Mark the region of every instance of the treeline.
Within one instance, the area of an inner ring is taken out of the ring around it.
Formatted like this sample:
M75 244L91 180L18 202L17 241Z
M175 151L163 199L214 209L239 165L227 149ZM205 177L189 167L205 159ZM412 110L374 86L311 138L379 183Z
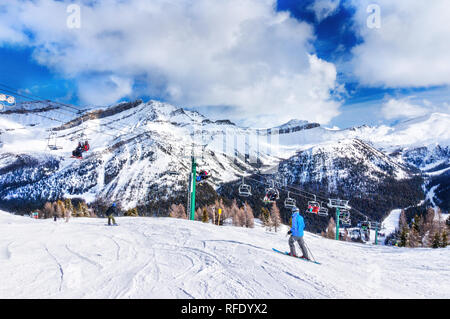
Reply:
M399 228L392 234L386 238L386 244L395 245L401 247L408 247L412 248L421 247L442 248L446 247L449 243L448 235L450 230L450 216L445 221L443 218L440 210L436 213L433 208L428 208L425 216L416 214L409 223L405 210L402 210L399 222Z
M38 213L39 218L66 218L67 221L71 217L95 217L94 211L90 208L88 206L84 200L74 200L67 198L68 199L53 201L55 202L46 202L42 208L34 211Z
M91 204L87 204L85 200L80 198L76 198L70 199L71 198L62 199L52 202L47 202L40 208L32 211L38 213L38 217L43 219L50 218L64 218L67 220L73 217L104 217L106 211L111 206L112 202L100 197L95 199ZM120 202L116 202L117 205L116 210L118 216L139 216L138 209L135 208L124 210Z
M233 200L230 205L225 204L222 199L218 199L211 205L206 205L196 210L195 213L194 220L206 223L212 223L220 226L226 224L230 224L234 226L241 227L253 228L255 216L254 211L250 205L246 202L241 205L238 204L237 200ZM276 232L280 229L282 222L279 209L275 203L273 203L270 210L264 207L261 208L260 218L264 226L270 231L274 230ZM172 204L168 212L169 216L175 218L188 219L189 212L186 212L184 204ZM221 213L219 216L219 209Z
M194 220L206 223L212 223L220 226L230 219L233 226L252 228L254 227L254 215L252 207L246 203L239 207L236 200L232 201L231 205L226 205L222 199L217 199L214 204L206 205L195 210ZM190 212L186 212L185 206L182 204L172 204L169 209L168 214L171 217L175 218L188 219Z

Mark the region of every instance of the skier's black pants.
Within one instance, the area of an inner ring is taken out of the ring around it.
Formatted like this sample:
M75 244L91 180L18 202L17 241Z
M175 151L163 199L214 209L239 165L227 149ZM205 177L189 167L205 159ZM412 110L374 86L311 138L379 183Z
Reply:
M296 242L298 243L302 251L304 257L308 259L309 259L308 253L305 244L303 237L299 237L291 235L289 239L289 243L290 249L291 254L296 256L295 243Z

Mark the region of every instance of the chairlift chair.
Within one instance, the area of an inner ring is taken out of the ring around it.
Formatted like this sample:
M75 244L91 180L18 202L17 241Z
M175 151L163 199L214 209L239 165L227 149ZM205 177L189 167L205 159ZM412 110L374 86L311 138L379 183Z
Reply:
M339 217L343 219L350 218L350 212L347 210L341 210L339 215L341 216Z
M295 199L291 198L290 199L289 193L289 191L286 200L285 198L284 204L285 208L290 209L294 208L295 206L296 208L296 203Z
M10 106L15 106L16 104L16 100L14 96L9 96L5 94L0 94L0 102L7 102L5 103L12 105Z
M196 183L201 184L205 182L210 176L206 170L202 169L201 171L200 169L196 177Z
M370 229L371 224L370 221L363 221L359 223L360 226L358 227L366 229Z
M265 196L263 200L266 203L274 203L275 201L279 199L279 191L274 187L274 183L272 180L272 187L267 188L265 191Z
M336 208L349 210L350 208L350 206L348 204L349 201L348 200L334 199L329 199L329 201L327 205L330 208Z
M308 207L306 212L308 213L317 214L318 216L321 207L320 203L316 201L316 195L312 195L314 196L314 200L312 201L308 201Z
M328 208L321 206L323 207L320 207L318 214L318 216L324 217L328 216Z
M48 138L48 141L47 146L49 149L54 151L62 149L62 147L57 145L56 140L57 139L56 132L50 131Z
M380 223L378 222L370 222L369 227L369 228L373 230L377 229L380 230L381 228Z
M251 186L244 183L244 177L242 177L242 184L240 184L238 191L240 196L244 197L248 197L252 195L251 190Z

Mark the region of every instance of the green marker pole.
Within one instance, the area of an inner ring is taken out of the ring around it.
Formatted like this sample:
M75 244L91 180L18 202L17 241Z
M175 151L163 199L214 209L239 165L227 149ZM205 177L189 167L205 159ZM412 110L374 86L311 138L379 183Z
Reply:
M196 164L195 157L193 156L191 157L192 167L192 177L191 196L191 205L190 210L191 208L190 216L190 220L194 220L195 218L195 203L196 183Z
M339 240L339 222L340 212L339 208L336 208L336 240Z

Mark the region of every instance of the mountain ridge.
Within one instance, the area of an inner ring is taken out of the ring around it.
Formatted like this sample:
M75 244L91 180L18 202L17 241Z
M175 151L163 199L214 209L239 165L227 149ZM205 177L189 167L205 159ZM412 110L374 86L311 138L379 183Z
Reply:
M339 144L343 153L348 152L358 153L356 148L366 155L349 159L351 163L347 168L366 165L368 174L380 174L386 177L394 172L397 179L412 178L408 166L422 167L412 160L411 152L417 149L411 141L418 135L404 133L440 120L445 124L449 117L440 118L436 114L425 118L425 123L416 121L395 128L363 126L341 130L329 130L315 123L299 120L292 120L278 127L266 129L242 128L228 120L211 120L199 113L152 100L145 102L139 100L130 102L122 102L100 110L92 109L76 115L61 104L57 109L44 107L45 101L28 104L39 110L28 113L0 112L1 116L15 127L1 135L5 145L1 148L0 169L0 185L4 186L0 194L0 200L24 199L28 196L33 199L50 200L60 196L80 196L90 200L98 196L125 201L131 206L147 202L149 189L159 189L153 199L170 198L173 189L181 193L190 170L186 157L191 154L192 135L196 139L195 154L201 154L203 144L202 164L212 172L211 184L217 188L222 184L238 180L241 176L255 173L257 169L272 168L295 157L298 152L307 152L313 148L321 149L328 159L339 158ZM68 158L72 148L84 137L90 139L92 149L81 163ZM61 143L62 150L54 152L45 149L49 130L57 132L56 141ZM429 164L448 159L448 151L432 158L430 145L421 145L427 149L421 153L424 162L429 157ZM262 143L261 147L271 147L268 153L255 149L254 136L275 142L275 146ZM28 163L21 170L18 156L29 157ZM405 146L392 145L384 148L392 140L406 142ZM34 177L42 176L39 182L30 177L26 186L26 171ZM180 176L170 176L169 171L178 171ZM15 172L17 179L15 184L10 181ZM22 135L16 134L21 125ZM419 139L418 145L428 139ZM385 163L384 167L375 164ZM16 107L19 111L22 105Z

